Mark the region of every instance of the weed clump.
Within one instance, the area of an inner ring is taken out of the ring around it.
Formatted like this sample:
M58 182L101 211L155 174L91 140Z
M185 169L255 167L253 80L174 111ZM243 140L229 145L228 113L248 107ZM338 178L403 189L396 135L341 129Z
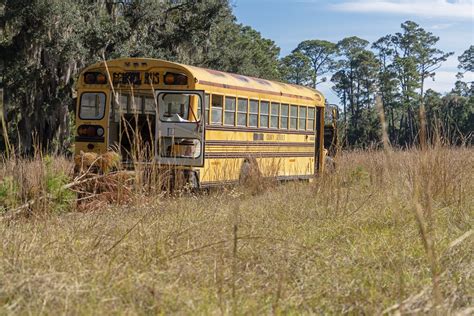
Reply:
M18 201L17 201L16 197L19 191L18 184L12 176L4 176L0 181L0 212L4 212L8 209L12 208L16 206Z
M46 156L32 159L12 159L6 162L2 167L0 175L0 211L8 213L9 212L33 215L71 211L75 202L76 196L66 185L70 182L72 177L71 166L69 162L63 158L57 157Z
M46 194L48 198L51 210L55 212L61 212L70 211L72 206L75 201L76 197L74 193L65 186L71 181L71 177L62 170L56 170L53 165L53 157L47 156L44 160L45 171L44 176L44 181L46 189Z

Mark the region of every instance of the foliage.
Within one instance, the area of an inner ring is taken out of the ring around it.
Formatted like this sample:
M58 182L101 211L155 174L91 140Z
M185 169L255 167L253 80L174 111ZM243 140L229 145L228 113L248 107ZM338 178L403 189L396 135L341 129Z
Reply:
M472 142L472 114L474 83L462 81L464 74L473 71L473 45L460 55L458 81L450 94L444 96L425 91L426 80L435 80L437 68L453 53L441 51L437 46L439 38L412 21L402 23L400 32L384 36L373 43L354 36L345 38L336 43L318 39L303 40L287 57L279 58L280 50L272 40L263 38L257 30L237 23L228 0L195 1L191 0L141 0L119 1L60 0L3 0L0 5L0 66L5 94L4 113L10 141L23 154L32 155L34 146L39 145L43 151L68 152L72 139L74 110L73 89L79 71L87 65L102 59L126 56L159 58L219 70L314 87L330 78L335 93L339 96L342 109L341 122L345 146L368 146L380 143L380 126L374 104L376 94L381 96L389 139L392 144L400 146L417 145L420 127L419 113L426 110L430 137L434 137L434 127L440 127L447 141L458 143ZM3 134L0 138L0 149L5 147Z
M305 55L298 51L296 51L282 58L280 65L280 71L284 80L291 83L299 85L309 85L311 78L311 60Z
M459 64L458 67L461 71L458 76L462 78L464 73L467 72L474 72L474 45L471 45L467 50L463 52L463 54L458 57Z
M158 58L271 79L279 79L278 59L279 49L273 41L264 38L250 27L237 24L228 0L197 1L191 0L166 1L143 0L121 1L57 0L6 0L1 5L0 20L2 27L0 42L0 56L4 69L3 84L5 88L6 119L12 143L24 154L32 155L34 145L40 145L43 150L66 152L70 143L70 118L74 112L73 89L78 72L85 66L102 59L125 56Z
M45 188L48 196L51 201L51 208L55 211L68 211L70 208L72 203L74 203L76 199L75 193L64 187L71 181L69 175L65 173L61 170L57 170L53 165L53 157L48 156L44 158L45 173L44 178Z
M11 176L4 176L0 181L0 201L3 201L0 205L0 213L6 211L7 209L15 207L17 204L16 197L18 193L18 185Z
M419 108L423 103L424 91L424 86L426 78L434 78L435 72L440 66L452 53L445 53L435 47L439 39L431 33L426 31L417 24L411 21L405 21L401 26L403 31L392 36L392 41L394 49L394 60L393 62L396 74L400 87L401 99L399 100L403 112L400 117L399 127L400 131L399 139L391 141L405 145L417 143L416 135L418 134L419 124L419 120L418 116Z
M338 64L339 71L335 73L331 80L335 84L334 90L341 98L343 105L343 110L344 128L346 144L351 144L357 146L367 146L377 138L379 128L375 114L374 101L374 96L376 80L376 76L379 69L379 62L376 58L373 52L366 49L368 42L357 37L350 37L342 40L337 44L340 54L340 58Z
M71 170L69 163L64 157L38 156L36 158L30 159L21 159L17 157L13 157L4 161L0 169L0 212L8 211L12 211L18 208L38 215L44 213L70 211L76 200L76 194L66 186L71 180L70 174Z
M338 46L331 42L323 40L307 40L300 43L292 53L298 52L302 54L308 58L312 67L312 71L310 72L311 84L314 89L318 83L326 81L326 77L322 77L331 72L335 68L336 64L334 58L337 53Z
M238 73L271 80L280 80L280 73L278 67L278 58L280 50L273 41L261 37L260 33L247 26L233 24L229 25L224 25L222 29L215 30L216 36L214 47L208 49L213 58L199 65L204 67L208 67L234 73Z
M375 97L378 93L381 97L389 141L395 146L411 146L419 144L420 122L422 116L426 118L427 133L430 141L434 141L434 137L441 137L448 143L472 143L472 103L474 84L461 81L464 73L473 71L473 45L459 57L459 79L452 92L444 96L434 93L425 91L426 79L435 80L436 70L454 53L441 51L437 46L439 38L410 20L401 24L401 32L384 36L373 43L368 50L369 41L353 36L342 39L335 46L329 42L316 40L307 40L299 44L293 53L283 58L281 68L284 79L290 82L315 86L314 78L324 73L331 74L332 89L339 96L342 109L341 124L345 146L365 147L380 144L380 124L375 105ZM306 62L294 55L294 52L301 52L307 57L313 68L308 76ZM316 68L320 64L322 71Z

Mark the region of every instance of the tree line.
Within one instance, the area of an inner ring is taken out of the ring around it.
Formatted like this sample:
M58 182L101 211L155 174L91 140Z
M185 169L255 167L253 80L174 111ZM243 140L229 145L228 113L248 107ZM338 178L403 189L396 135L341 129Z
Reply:
M0 24L1 28L0 51L3 84L5 91L4 117L7 124L11 142L24 153L31 153L35 144L50 150L65 150L72 131L74 106L73 102L74 84L81 69L104 58L108 59L126 56L159 58L177 62L272 79L279 79L278 64L279 49L273 41L264 38L252 28L236 23L230 2L221 0L196 1L154 0L117 1L106 0L2 0L0 4Z
M318 84L329 79L333 85L333 90L339 98L342 111L341 120L344 145L363 147L380 143L381 126L375 103L376 95L380 96L382 101L385 121L390 142L396 146L405 147L417 144L421 127L420 109L423 115L429 141L439 136L446 142L451 144L472 143L474 128L474 82L463 82L464 73L474 71L474 46L470 46L459 58L459 67L458 80L453 87L451 92L444 95L425 87L428 80L435 80L436 70L454 53L441 51L436 45L440 38L411 21L407 21L401 24L401 32L384 36L373 43L355 36L345 38L336 43L323 40L307 40L302 42L287 56L281 60L281 73L284 79L292 83L307 85L317 88Z
M226 0L19 0L0 0L0 81L4 91L4 104L2 112L10 141L22 154L31 154L36 144L44 150L65 151L70 145L74 127L74 85L81 68L100 60L127 56L157 58L251 76L317 87L318 83L329 79L334 85L334 90L341 99L343 131L346 146L363 146L379 142L380 130L374 107L375 94L381 93L389 127L390 140L393 144L410 145L415 142L419 126L416 114L421 103L425 104L430 128L441 126L453 137L466 136L473 130L473 85L461 80L462 72L473 71L473 49L472 45L460 58L460 79L450 94L444 96L431 90L424 92L424 82L433 76L436 69L450 54L435 48L438 38L412 22L402 23L402 32L384 37L369 47L369 42L356 37L346 38L337 43L319 40L304 41L288 56L280 58L280 49L272 40L264 38L253 28L237 23L230 1ZM5 149L5 132L1 128L0 147Z

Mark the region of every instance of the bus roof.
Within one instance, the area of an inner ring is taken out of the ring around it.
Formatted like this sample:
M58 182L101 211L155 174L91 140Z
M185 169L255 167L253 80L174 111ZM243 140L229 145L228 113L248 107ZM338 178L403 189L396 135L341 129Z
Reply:
M247 89L274 94L289 95L298 96L324 103L324 98L321 92L315 89L298 85L285 83L225 72L177 63L158 59L146 58L121 58L107 61L107 66L111 68L120 67L124 68L132 64L138 64L138 70L146 64L147 69L155 67L162 67L187 70L186 71L194 77L196 83L202 85L218 85L226 87ZM104 67L103 61L85 68L82 72L90 71L90 70Z

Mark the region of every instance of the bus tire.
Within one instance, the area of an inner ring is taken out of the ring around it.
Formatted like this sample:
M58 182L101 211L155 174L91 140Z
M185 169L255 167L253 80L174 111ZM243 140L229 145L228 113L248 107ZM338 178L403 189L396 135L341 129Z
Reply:
M332 157L328 156L326 156L325 159L325 166L324 171L327 172L331 173L335 171L336 169L336 165L335 161Z
M261 176L261 172L260 172L257 160L253 157L248 157L250 158L245 158L242 164L239 177L239 183L242 184L248 183L250 181L255 180L253 181L258 180Z
M199 176L198 171L190 171L187 176L187 182L191 190L192 191L196 191L200 189Z

